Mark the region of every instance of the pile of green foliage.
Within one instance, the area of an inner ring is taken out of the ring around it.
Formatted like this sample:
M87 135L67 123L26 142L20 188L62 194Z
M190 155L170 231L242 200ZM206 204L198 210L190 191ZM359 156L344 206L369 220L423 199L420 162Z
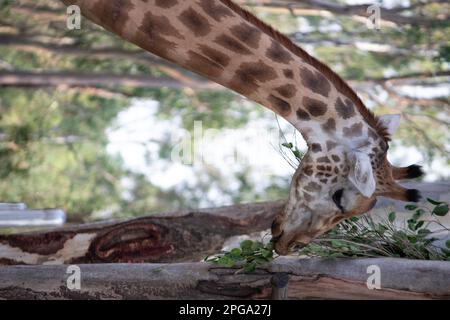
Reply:
M405 222L405 227L401 227L395 212L390 212L387 219L377 222L370 216L354 217L343 222L327 233L313 241L299 251L300 256L330 258L353 257L397 257L413 259L450 261L450 240L446 240L445 247L436 246L437 234L441 233L450 234L450 228L442 224L437 217L447 216L450 204L427 198L431 208L414 204L409 204L404 207L411 213L411 217ZM213 257L208 257L204 260L228 267L240 267L239 271L250 272L278 257L274 254L272 243L264 243L260 241L246 240L240 243L240 248L234 248L229 251L225 251ZM432 231L428 228L435 223L439 228Z

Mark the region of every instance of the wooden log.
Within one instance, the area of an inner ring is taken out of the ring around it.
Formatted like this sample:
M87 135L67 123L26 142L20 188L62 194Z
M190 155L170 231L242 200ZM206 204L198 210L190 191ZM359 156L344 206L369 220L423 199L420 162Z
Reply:
M251 273L236 273L236 268L224 268L206 263L148 264L95 264L79 265L80 286L78 290L68 285L75 274L68 272L68 265L12 266L1 267L0 276L0 299L229 299L270 299L274 294L273 277L279 274L284 278L289 277L287 299L308 299L312 298L327 299L450 299L450 264L446 262L411 260L394 258L325 260L317 259L278 258L270 264ZM381 289L369 289L366 283L369 276L368 267L374 265L379 267Z
M120 222L110 222L94 223L52 230L53 231L16 234L0 235L0 265L27 264L99 263L124 262L157 262L198 261L208 255L216 252L221 249L225 240L232 236L265 230L269 228L276 213L282 209L284 202L280 201L238 205L217 208L175 212L143 217Z
M174 212L133 219L127 221L94 223L52 230L53 231L5 235L0 235L0 265L27 264L99 263L118 262L166 262L197 261L221 249L225 241L230 237L269 229L275 215L282 209L284 201L280 201L231 206L219 208ZM405 183L406 186L420 189L424 197L430 197L443 201L450 201L450 184L447 182L435 183ZM386 216L386 206L400 212L406 203L381 198L371 214ZM410 213L402 215L406 219ZM440 244L445 245L445 238ZM443 224L449 221L442 219Z

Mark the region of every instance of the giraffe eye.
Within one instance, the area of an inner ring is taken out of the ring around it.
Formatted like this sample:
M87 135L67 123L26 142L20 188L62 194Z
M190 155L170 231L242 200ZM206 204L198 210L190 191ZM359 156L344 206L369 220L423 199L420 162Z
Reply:
M344 209L341 203L342 198L344 189L340 189L336 191L335 191L332 197L333 201L339 209L343 212L344 212Z

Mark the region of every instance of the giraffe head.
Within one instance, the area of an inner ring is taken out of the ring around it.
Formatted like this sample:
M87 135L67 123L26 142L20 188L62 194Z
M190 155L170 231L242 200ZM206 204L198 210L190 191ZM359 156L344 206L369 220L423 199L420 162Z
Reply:
M364 143L354 148L331 141L321 144L315 143L311 144L292 180L288 202L272 223L272 238L276 252L280 254L287 254L293 247L307 244L314 238L329 230L344 219L365 213L375 205L378 196L384 196L405 201L418 201L420 197L418 190L405 188L396 183L395 179L413 178L422 175L421 167L414 165L404 168L393 167L387 160L388 140L374 135ZM389 134L393 133L398 125L400 117L396 115L379 117Z

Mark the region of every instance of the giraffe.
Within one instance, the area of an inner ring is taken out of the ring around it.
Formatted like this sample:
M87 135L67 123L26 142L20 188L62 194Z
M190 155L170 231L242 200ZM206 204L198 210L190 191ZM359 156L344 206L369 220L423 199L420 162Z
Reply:
M400 168L392 166L386 158L390 139L400 122L400 115L385 115L377 117L366 107L354 91L335 73L326 65L310 55L287 38L230 0L61 0L67 5L78 5L83 15L112 32L150 52L222 85L266 107L287 120L301 133L308 145L308 149L293 177L287 202L283 210L278 213L272 225L272 239L276 253L286 255L295 247L304 245L333 227L344 219L365 213L373 207L379 195L405 201L420 201L419 190L403 188L396 180L419 177L422 173L421 167L416 165Z

